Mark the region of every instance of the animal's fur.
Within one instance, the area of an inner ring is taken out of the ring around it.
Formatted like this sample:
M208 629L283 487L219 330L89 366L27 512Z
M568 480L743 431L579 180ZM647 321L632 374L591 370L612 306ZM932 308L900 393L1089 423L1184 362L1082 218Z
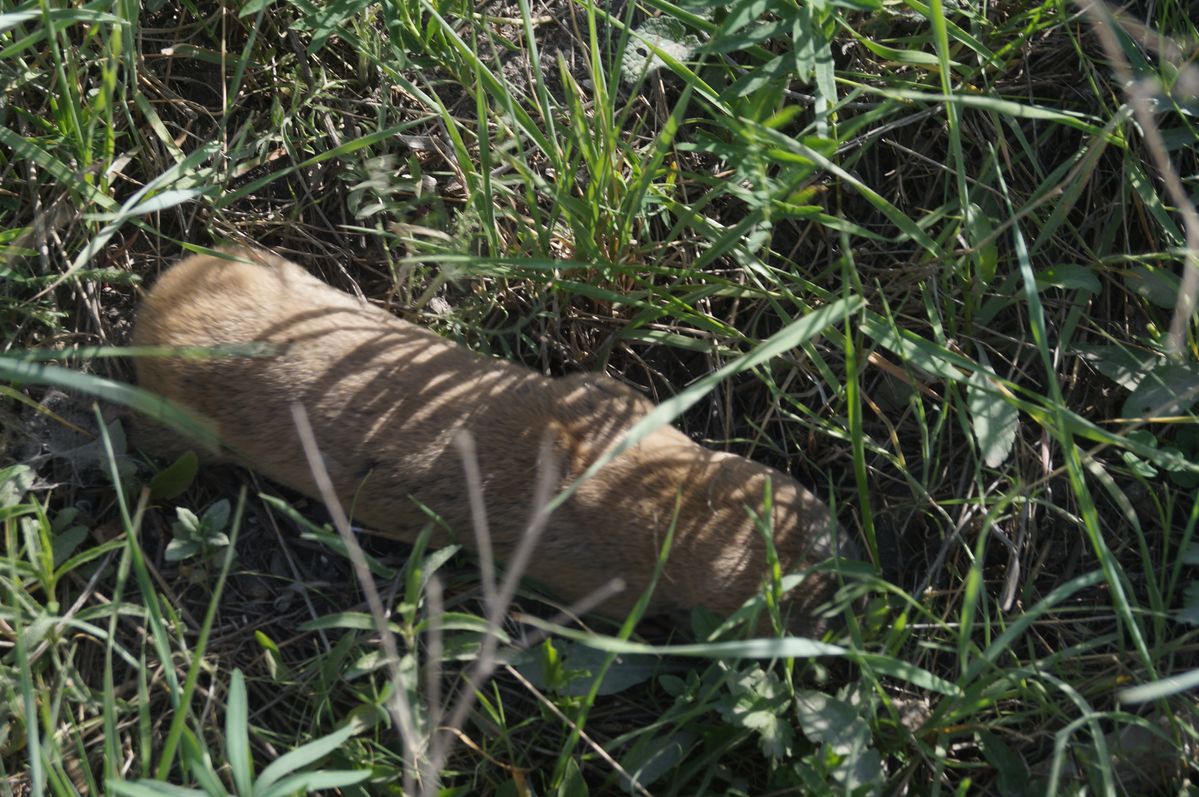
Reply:
M550 379L511 363L482 356L324 284L293 263L259 251L231 251L232 260L192 255L160 276L139 311L132 341L139 346L213 346L262 341L274 351L266 357L140 357L136 363L141 386L184 405L214 425L230 459L244 462L267 476L313 497L318 495L292 422L291 404L305 406L336 491L356 521L383 534L411 542L428 519L412 498L436 511L469 549L474 543L461 459L451 441L462 428L474 434L494 552L502 559L512 552L528 522L543 436L551 434L562 472L558 487L568 485L654 406L634 391L599 374ZM651 613L673 613L699 605L727 615L759 590L767 573L766 543L746 509L761 510L768 481L773 488L774 543L784 570L797 569L830 556L837 529L824 503L783 473L736 455L708 450L666 425L604 467L552 514L527 573L567 599L578 599L619 575L629 587L602 607L610 614L626 612L649 584L677 502L678 515L673 545L650 606ZM828 592L828 578L812 577L790 599L793 628L811 630L811 609Z

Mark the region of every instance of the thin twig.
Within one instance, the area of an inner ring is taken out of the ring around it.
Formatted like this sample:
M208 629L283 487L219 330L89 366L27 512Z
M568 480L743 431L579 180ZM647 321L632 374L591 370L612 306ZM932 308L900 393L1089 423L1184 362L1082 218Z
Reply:
M638 793L646 797L653 797L646 788L599 744L594 740L581 728L568 717L517 670L510 665L505 665L506 671L517 680L547 708L566 725L572 728L578 733L579 737L619 774L626 778L629 785Z
M403 774L405 794L415 794L413 776L417 769L417 743L412 711L399 667L400 656L394 638L389 629L388 618L362 550L354 536L348 519L336 494L322 458L305 409L298 402L292 404L292 415L312 476L323 501L345 546L357 578L362 588L379 634L393 686L393 696L389 704L389 709L400 732L405 764Z
M1183 273L1177 301L1169 330L1167 342L1169 352L1177 356L1184 351L1187 326L1195 310L1196 299L1199 294L1199 216L1172 162L1154 116L1152 99L1159 87L1158 81L1137 80L1123 54L1112 29L1117 23L1112 11L1103 0L1075 0L1088 18L1129 100L1148 150L1154 161L1164 185L1183 222L1186 244L1183 260Z
M435 735L429 760L429 768L435 773L441 771L452 744L451 729L461 727L475 702L477 691L495 669L500 624L514 595L521 576L526 569L532 553L547 523L550 512L548 505L558 480L558 466L550 440L547 436L541 443L537 480L533 500L533 513L528 526L509 561L504 581L487 606L487 631L475 660L449 714L445 729ZM472 485L468 479L468 490L474 516L479 517L478 507L484 507L481 480ZM474 454L473 440L468 440L470 432L463 430L454 442L464 457ZM491 547L485 523L475 527L477 543ZM483 561L483 551L481 546L478 554ZM469 474L471 465L463 464ZM477 461L474 465L477 474Z

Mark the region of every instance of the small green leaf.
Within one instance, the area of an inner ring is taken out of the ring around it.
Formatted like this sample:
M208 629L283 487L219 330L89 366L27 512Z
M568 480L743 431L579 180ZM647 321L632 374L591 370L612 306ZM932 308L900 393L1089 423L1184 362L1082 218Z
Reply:
M63 531L56 533L52 542L54 566L58 567L71 556L82 542L88 538L88 528L81 526L74 526Z
M199 459L194 452L189 450L182 455L171 465L157 474L149 483L150 495L152 500L171 500L178 497L190 487L198 470Z
M843 785L846 793L861 794L876 794L883 778L880 754L871 747L872 739L869 726L851 704L813 690L802 690L796 694L796 705L799 724L806 738L835 754L834 761L838 762L832 773L837 782Z
M811 742L828 745L841 756L869 746L870 736L869 727L850 704L814 690L802 690L795 694L800 727L804 734Z
M18 464L0 470L0 509L5 509L18 505L36 480L36 473L26 465Z
M184 507L176 507L177 520L173 525L173 530L177 536L190 537L198 533L201 526L200 520L191 510Z
M722 717L730 724L756 732L762 752L773 760L790 757L795 737L794 730L786 720L787 712L783 709L790 703L787 691L774 673L756 666L737 676L730 685L730 696L725 699L719 708Z
M1122 458L1135 475L1148 479L1157 475L1157 469L1150 463L1127 449L1121 452ZM1152 448L1157 448L1157 439L1153 434L1143 429L1137 429L1128 433L1126 437L1129 441Z
M200 543L191 540L179 539L173 539L168 544L164 553L164 558L169 562L174 562L183 561L196 555L200 550Z
M1010 454L1014 444L1019 421L1017 409L1005 399L998 389L992 385L989 379L980 372L971 374L967 388L967 402L972 421L972 428L979 445L986 467L995 468L1002 464Z
M1192 489L1199 486L1199 474L1192 471L1174 467L1168 467L1167 470L1171 481L1177 485L1186 489ZM1179 449L1169 446L1161 446L1160 451L1166 455L1175 455L1181 460L1184 456Z
M1157 469L1136 454L1129 451L1121 452L1121 459L1125 460L1125 465L1136 475L1142 478L1152 478L1157 476Z
M271 4L272 0L247 0L241 7L238 13L239 18L243 18L257 13L266 8Z
M201 524L201 529L206 540L214 541L227 526L231 512L231 506L228 499L221 499L210 506L205 512ZM229 541L226 537L225 545Z
M287 665L283 655L277 643L260 630L255 632L255 639L266 654L266 663L271 677L277 682L283 683L291 680L294 676L291 670Z
M700 46L699 40L688 32L680 21L671 17L663 16L648 19L634 31L627 47L621 67L621 78L632 85L646 75L668 67L663 55L674 61L683 61L692 57Z
M588 788L575 758L571 757L565 765L562 780L557 791L558 797L588 797Z
M664 674L659 677L658 682L661 688L669 695L676 698L683 694L687 686L686 681L676 675L670 674Z

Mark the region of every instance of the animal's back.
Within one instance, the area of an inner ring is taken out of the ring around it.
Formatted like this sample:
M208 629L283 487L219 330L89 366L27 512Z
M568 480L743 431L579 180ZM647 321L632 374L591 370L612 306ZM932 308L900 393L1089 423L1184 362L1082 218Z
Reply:
M275 480L313 496L318 495L292 423L292 404L304 406L339 496L360 523L410 541L429 520L419 503L436 513L468 548L474 545L461 459L452 440L463 429L475 438L492 540L501 559L515 548L532 513L534 487L541 467L555 467L555 489L564 489L654 407L651 402L602 374L551 379L507 362L481 356L323 284L292 263L256 252L237 252L235 260L199 256L185 259L163 275L147 297L136 322L134 343L151 346L217 346L258 342L269 349L261 356L145 357L138 360L140 385L181 403L210 420L235 457ZM626 612L652 580L659 553L673 528L673 545L650 611L671 612L700 605L728 614L757 591L767 571L765 532L769 527L784 571L820 560L832 554L836 525L823 503L785 474L750 460L702 447L667 425L604 467L553 513L528 572L567 598L579 598L614 577L623 577L630 589L606 605L613 614ZM828 579L815 579L792 598L799 629L827 590ZM546 438L554 455L546 462L539 456ZM771 513L754 520L765 505L769 486Z
M139 357L137 363L139 385L183 404L211 422L231 456L311 495L315 489L292 422L292 404L305 408L338 493L349 502L365 490L376 500L355 502L360 520L386 530L407 523L422 525L426 518L408 497L413 490L456 499L430 502L451 519L465 519L457 488L461 470L450 442L462 427L508 434L513 466L521 460L519 443L531 430L516 428L505 409L519 390L532 391L549 380L507 363L481 356L322 283L288 260L240 250L232 260L203 255L187 258L169 269L150 291L137 318L133 340L139 346L210 347L262 343L266 351L257 356Z

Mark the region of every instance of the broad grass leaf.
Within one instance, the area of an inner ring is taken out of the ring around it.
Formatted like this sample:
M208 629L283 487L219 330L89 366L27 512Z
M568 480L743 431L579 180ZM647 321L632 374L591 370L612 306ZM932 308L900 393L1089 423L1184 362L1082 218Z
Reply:
M327 548L348 559L349 555L344 542L336 532L318 526L282 499L272 495L259 493L259 498L301 528L301 539L317 541ZM376 557L364 552L365 561L372 574L382 579L388 580L395 577L395 570L380 562Z
M645 743L637 745L620 760L622 768L636 779L637 784L643 787L651 785L673 769L684 759L697 739L696 733L686 730L680 730L671 734L652 739ZM621 784L624 790L630 793L639 793L627 778L622 778Z
M880 316L866 313L859 323L859 329L882 346L897 355L907 366L915 367L932 376L954 382L964 379L964 374L953 361L957 356L934 343L914 333L897 328L893 322Z
M1137 350L1121 345L1078 344L1073 347L1080 356L1102 374L1130 391L1135 390L1145 375L1157 365L1165 362L1165 358L1158 354L1143 350Z
M82 178L79 171L58 159L26 137L21 136L4 126L0 126L0 143L9 148L16 157L12 160L25 160L33 163L53 177L56 183L64 187L69 187L89 201L107 209L115 209L117 205L116 201Z
M261 794L275 793L270 787L303 768L312 764L337 749L354 735L364 730L366 726L360 717L352 717L348 723L336 731L299 747L279 757L264 769L254 784L254 793ZM331 777L330 782L324 785L314 785L310 788L333 788L338 785L356 782L363 777L357 777L351 780L341 780L357 773L337 772L310 773L309 777L327 775ZM299 787L294 786L278 793L283 794L295 793Z
M214 770L210 754L206 746L202 744L191 730L184 728L181 734L180 760L185 771L190 775L209 797L224 797L227 793L221 779ZM142 693L148 702L148 685ZM144 659L142 665L143 669L145 665Z
M210 797L205 791L176 786L168 783L144 779L136 781L109 781L106 786L112 794L121 797Z
M1019 423L1018 412L989 381L980 371L971 375L967 388L967 402L971 417L972 429L987 467L996 468L1006 460L1012 451Z
M897 48L891 47L878 43L847 28L857 41L873 53L881 58L903 64L918 66L935 66L939 63L937 55L919 50ZM950 60L949 65L958 66L957 62Z
M166 210L189 201L205 194L207 189L193 188L167 189L162 191L150 198L131 207L125 208L115 212L95 213L86 214L85 218L90 221L123 221L131 217L146 215Z
M1166 270L1141 264L1134 266L1124 273L1124 281L1129 290L1156 306L1167 309L1173 309L1178 300L1180 285L1178 277Z
M521 656L515 665L518 671L540 689L551 689L561 696L580 697L590 693L595 673L600 672L609 653L568 641L560 641L554 645L560 659L560 670L565 674L563 679L551 679L546 672L546 661L539 649L534 649ZM619 693L652 678L665 668L658 656L631 654L618 655L609 667L596 694L601 696Z
M616 446L610 448L589 467L581 476L552 500L547 509L552 510L566 501L582 483L593 477L600 469L654 431L680 415L711 392L725 379L763 364L780 355L800 346L838 324L848 315L856 313L863 306L863 300L856 295L840 299L798 318L751 350L661 403L630 429Z
M242 5L238 13L238 18L244 18L265 9L271 4L272 0L250 0Z
M309 631L335 629L343 629L369 631L373 632L378 630L375 620L371 614L364 612L353 612L347 611L323 615L303 623L299 627L301 631ZM399 634L404 631L398 623L388 623L388 630L392 633Z
M1009 746L997 735L985 730L978 730L977 735L980 749L986 759L997 772L996 787L1001 797L1013 797L1026 794L1030 776L1030 770L1024 759Z
M194 440L205 449L217 450L219 440L209 424L199 419L185 409L145 390L98 376L16 357L0 357L0 379L27 384L49 385L91 396L136 410Z
M973 255L976 274L982 285L989 286L994 280L998 263L998 246L993 235L994 227L988 214L977 204L971 203L967 208L965 215L965 225L970 246L977 248Z
M232 674L226 706L225 729L225 751L237 793L244 795L251 794L253 782L252 757L249 741L249 713L247 692L243 674L240 669L235 669Z
M768 40L788 33L792 27L790 21L785 19L755 22L745 29L734 34L720 35L705 46L705 51L713 53L726 53L744 50ZM802 50L802 46L796 38L794 48L797 53Z
M302 773L285 778L269 788L255 792L255 797L283 797L296 794L307 794L315 792L328 793L360 782L371 776L371 771L365 770L337 770Z
M21 24L35 20L40 20L42 16L42 9L33 9L31 10L19 11L0 14L0 33Z
M1035 279L1038 290L1044 290L1051 287L1079 290L1093 294L1100 294L1102 286L1099 279L1093 270L1078 264L1061 264L1037 271Z
M312 7L316 11L304 20L304 26L311 31L312 36L307 49L309 56L319 51L342 23L358 13L369 4L366 0L339 0L335 2L316 4Z
M1164 239L1158 246L1177 247L1185 245L1186 238L1175 222L1170 213L1164 206L1158 193L1157 181L1149 177L1144 168L1144 164L1136 159L1133 153L1134 148L1126 148L1122 165L1125 179L1132 187L1157 226ZM1161 271L1144 265L1133 267L1132 272Z
M1153 701L1164 698L1199 687L1199 669L1194 669L1182 674L1172 676L1149 683L1123 690L1118 693L1118 700L1122 703L1141 703Z
M1183 605L1176 615L1176 620L1192 625L1199 625L1199 582L1192 582L1186 589L1184 595Z
M1186 413L1199 401L1199 364L1193 363L1174 364L1166 363L1153 368L1139 383L1137 387L1124 403L1121 414L1123 418L1139 418L1159 416L1174 416Z
M743 97L751 94L774 82L784 80L794 76L794 63L792 58L781 56L776 56L760 66L754 68L733 82L724 93L727 97Z
M844 647L801 637L773 637L717 642L708 642L674 645L655 645L578 631L548 622L533 616L524 616L523 623L544 630L605 652L679 656L716 659L755 659L810 658L824 656L845 656L850 653Z
M463 612L444 611L438 619L437 627L444 631L467 631L481 634L494 633L501 644L508 645L512 644L510 637L502 628L489 629L489 625L485 618ZM427 618L416 624L415 631L419 633L424 631L432 624Z
M729 6L723 3L719 4L730 9L720 31L713 37L717 40L723 40L724 37L740 30L769 11L786 15L785 4L776 0L747 0L746 2L736 3Z
M124 213L128 216L146 215L159 212L189 201L204 194L207 189L186 188L182 189L169 189L162 191L149 199L141 202Z

